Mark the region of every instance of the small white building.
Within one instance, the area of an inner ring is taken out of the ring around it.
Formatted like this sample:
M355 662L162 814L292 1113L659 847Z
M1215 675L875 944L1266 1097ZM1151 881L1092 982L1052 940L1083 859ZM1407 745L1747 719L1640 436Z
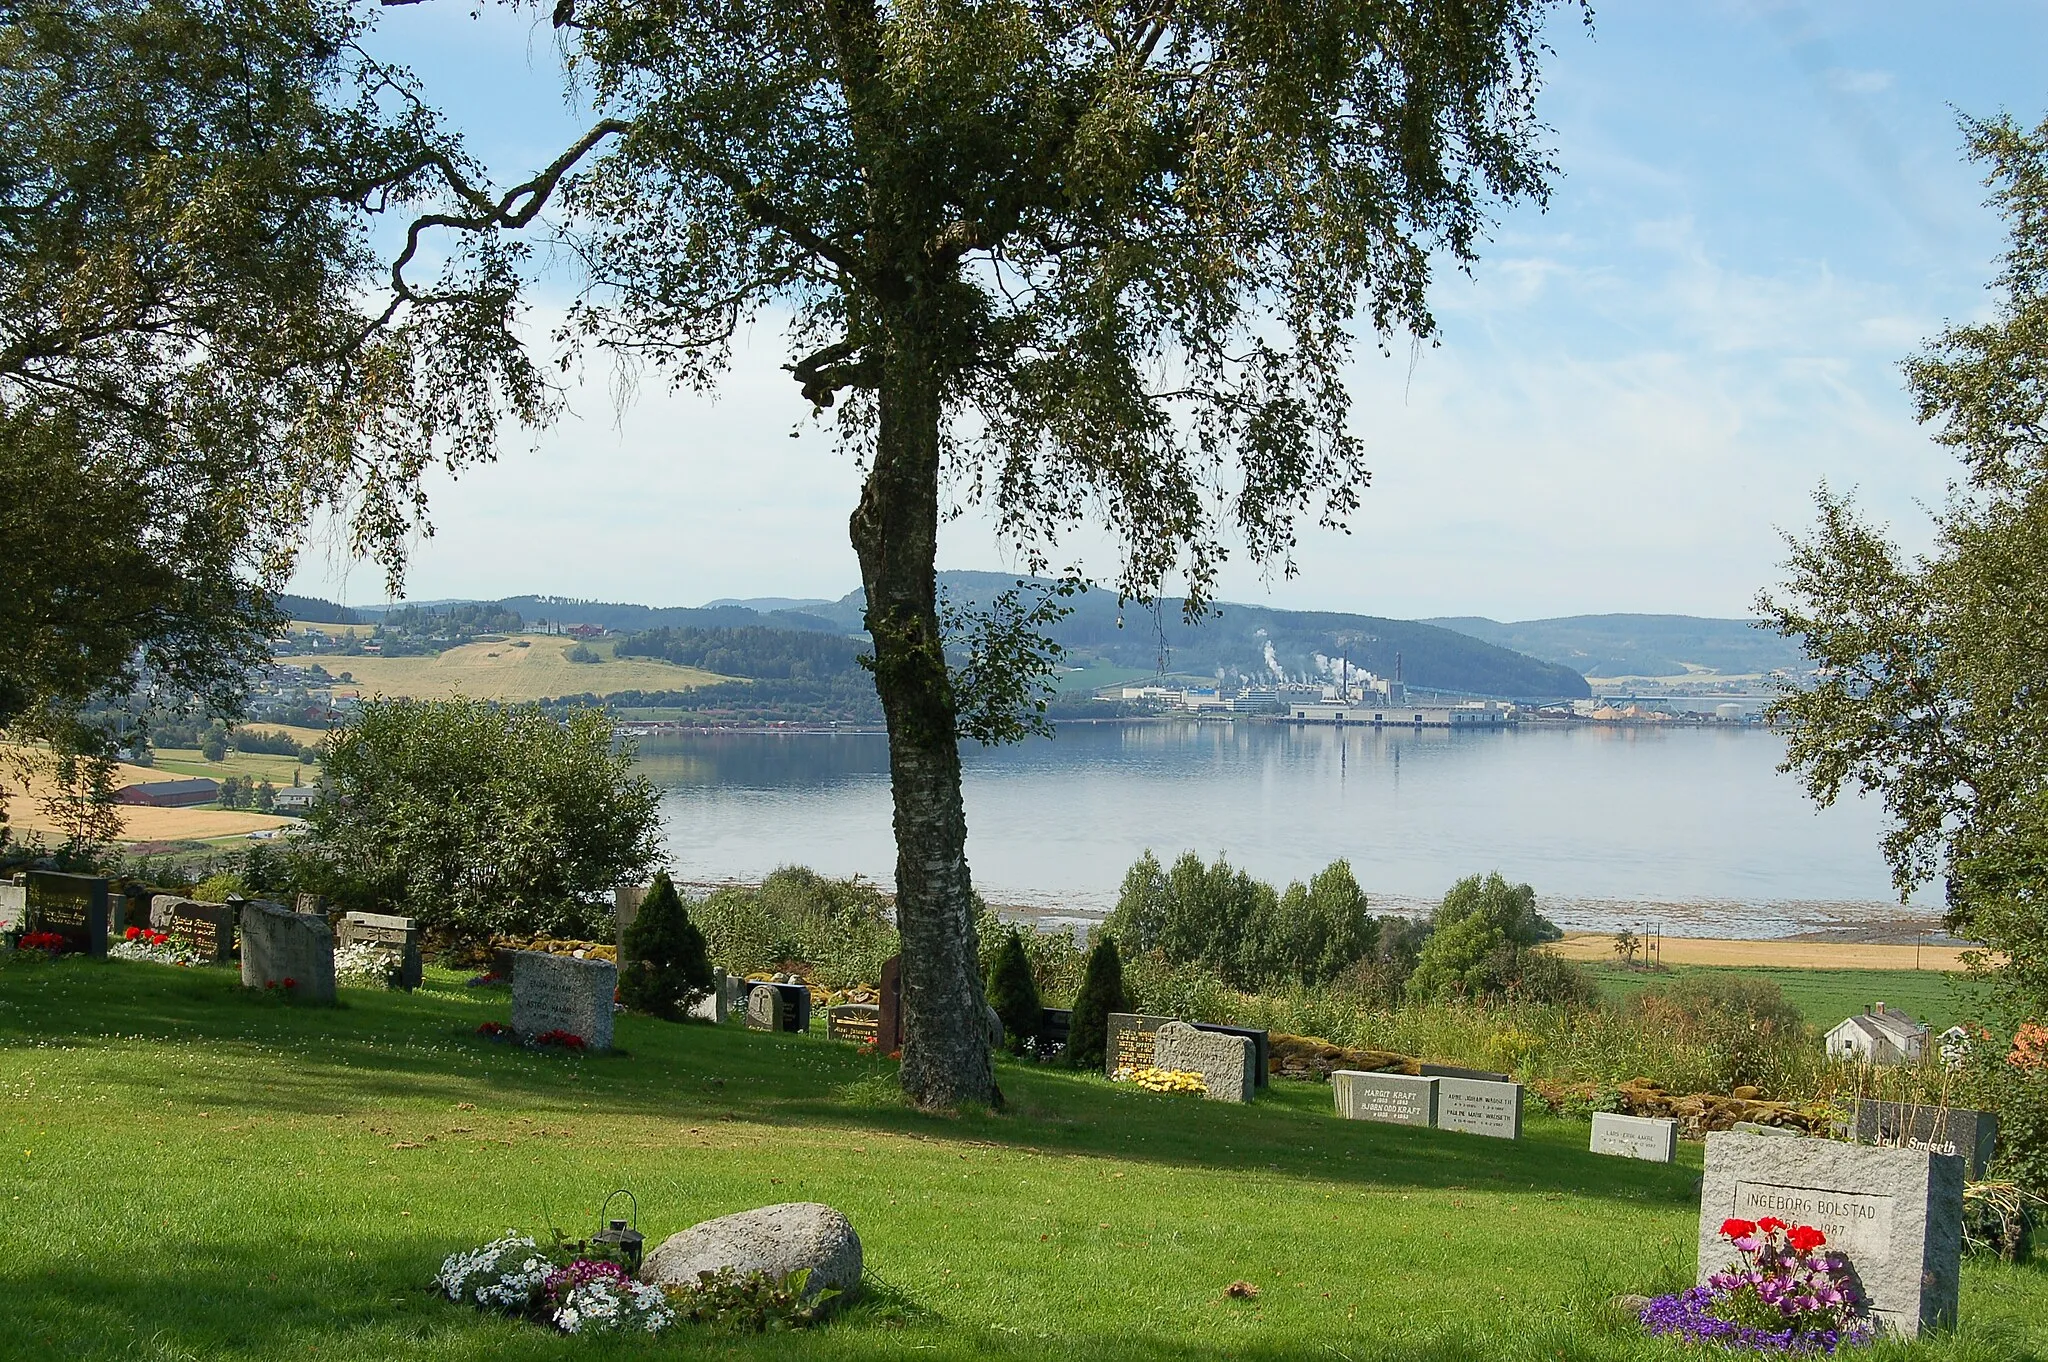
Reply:
M1826 1051L1829 1057L1875 1064L1918 1063L1925 1053L1930 1028L1913 1020L1909 1015L1878 1002L1867 1008L1864 1013L1849 1017L1827 1032L1825 1038Z

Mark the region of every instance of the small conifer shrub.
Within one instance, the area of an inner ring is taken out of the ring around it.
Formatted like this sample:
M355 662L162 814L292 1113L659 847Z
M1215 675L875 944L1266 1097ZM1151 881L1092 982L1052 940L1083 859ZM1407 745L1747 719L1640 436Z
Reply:
M1110 1013L1128 1010L1123 985L1120 955L1114 938L1105 935L1091 951L1071 1016L1070 1031L1063 1058L1070 1067L1100 1070L1104 1067Z
M1022 1055L1027 1040L1034 1039L1043 1022L1043 1008L1027 954L1015 928L1009 931L991 967L987 987L988 1002L1004 1025L1004 1046L1014 1055Z
M691 1006L709 994L715 983L704 937L691 920L667 872L659 872L622 940L619 997L629 1009L674 1021L683 1019Z

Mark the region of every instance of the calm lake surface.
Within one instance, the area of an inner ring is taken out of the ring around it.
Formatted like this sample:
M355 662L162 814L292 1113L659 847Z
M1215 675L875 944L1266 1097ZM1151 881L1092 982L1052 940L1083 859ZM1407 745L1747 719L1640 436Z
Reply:
M1185 850L1218 854L1272 882L1302 879L1342 856L1380 909L1423 908L1463 874L1493 870L1536 886L1548 912L1564 926L1602 930L1653 921L1674 935L1771 936L1935 913L1932 901L1899 908L1878 851L1880 808L1849 796L1834 809L1816 810L1793 779L1777 773L1783 739L1758 729L1538 727L1484 733L1174 722L1062 726L1056 737L1001 750L963 749L970 861L978 888L993 901L1083 917L1112 908L1123 873L1148 846L1165 861ZM641 768L662 790L671 862L681 879L757 879L783 863L894 884L886 740L876 735L724 734L641 740Z

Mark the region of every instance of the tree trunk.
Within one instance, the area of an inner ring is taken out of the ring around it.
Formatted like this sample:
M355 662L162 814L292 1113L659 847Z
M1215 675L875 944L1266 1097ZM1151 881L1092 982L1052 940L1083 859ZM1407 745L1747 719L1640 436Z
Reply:
M874 674L889 733L897 876L897 920L902 942L903 1087L921 1106L938 1107L997 1102L979 969L955 716L937 609L935 572L941 407L938 385L913 327L883 357L875 457L849 532L861 564L875 661Z

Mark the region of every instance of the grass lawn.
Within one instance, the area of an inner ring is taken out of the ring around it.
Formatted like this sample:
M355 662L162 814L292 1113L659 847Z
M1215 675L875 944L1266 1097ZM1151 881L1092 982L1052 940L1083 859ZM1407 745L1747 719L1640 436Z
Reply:
M346 991L341 1009L295 1008L237 990L231 973L75 960L0 966L0 1107L9 1231L0 1244L0 1357L71 1359L501 1359L691 1355L731 1357L1535 1359L1683 1358L1682 1348L1641 1339L1609 1303L1616 1294L1674 1288L1691 1280L1699 1146L1668 1167L1588 1155L1586 1126L1533 1116L1521 1143L1337 1120L1324 1086L1282 1085L1248 1108L1146 1094L1094 1078L1004 1064L1005 1114L940 1118L909 1111L894 1097L893 1066L822 1039L621 1018L622 1058L539 1055L477 1039L477 1023L506 1017L507 994L469 991L439 972L418 995ZM603 1195L620 1185L636 1191L649 1244L702 1218L780 1200L826 1200L849 1215L866 1245L869 1298L826 1329L737 1340L693 1331L614 1345L566 1338L435 1300L424 1289L442 1256L514 1228L586 1232ZM2003 1360L2048 1358L2048 1264L1966 1266L1959 1334L1879 1355ZM1237 1278L1262 1288L1253 1301L1224 1295Z
M1629 970L1618 965L1591 965L1605 997L1618 1000L1657 981L1687 975L1736 975L1768 979L1777 983L1810 1024L1823 1031L1879 1000L1902 1010L1938 1031L1985 1014L1985 1005L1980 987L1963 974L1933 971L1853 969L1829 970L1707 966L1669 966L1660 971Z

